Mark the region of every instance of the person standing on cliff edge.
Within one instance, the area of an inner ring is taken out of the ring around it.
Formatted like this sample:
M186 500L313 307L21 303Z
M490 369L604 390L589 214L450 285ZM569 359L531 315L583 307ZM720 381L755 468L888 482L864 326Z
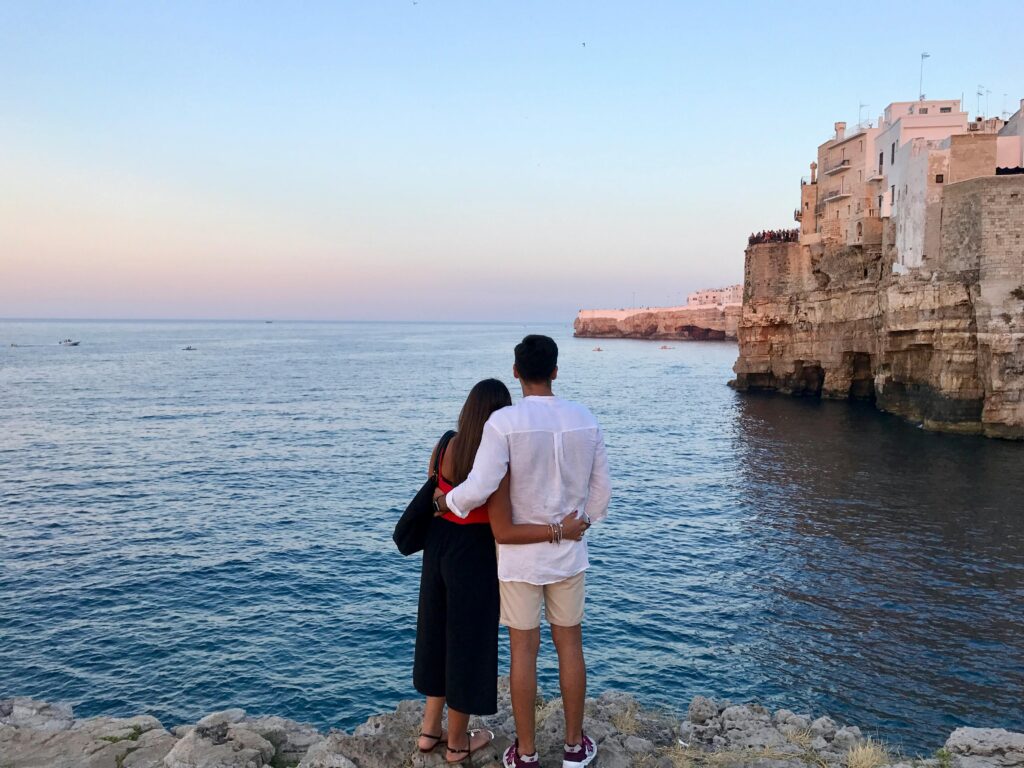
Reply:
M519 403L495 411L486 422L473 466L466 480L446 494L438 490L436 501L439 510L463 516L486 501L509 473L512 522L547 525L551 532L548 542L528 544L498 544L498 569L501 623L509 628L511 657L510 684L517 739L503 754L504 768L535 766L539 763L535 741L536 662L540 644L540 624L542 603L558 656L560 682L566 725L563 768L586 766L596 758L597 746L582 730L587 671L581 642L585 597L585 572L589 565L584 534L590 523L605 519L610 498L610 479L603 435L597 420L585 406L556 397L551 386L558 374L556 342L545 335L528 335L516 346L513 373L521 385L523 398ZM576 513L587 522L576 539L565 539L562 521L567 513Z

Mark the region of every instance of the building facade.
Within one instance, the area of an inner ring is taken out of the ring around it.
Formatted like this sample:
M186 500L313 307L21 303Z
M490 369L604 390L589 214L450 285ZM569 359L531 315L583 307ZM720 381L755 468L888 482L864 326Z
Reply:
M742 303L743 295L743 284L738 284L718 289L704 289L688 294L687 301L687 306L715 306Z
M811 175L801 183L801 203L794 216L800 224L800 242L806 244L879 246L894 250L893 270L900 271L925 265L930 254L937 254L943 191L949 183L1024 169L1024 122L1020 110L1007 120L979 117L972 121L957 100L923 100L914 102L894 102L886 107L876 126L864 125L847 135L845 123L836 122L834 136L819 146L816 161L811 164Z

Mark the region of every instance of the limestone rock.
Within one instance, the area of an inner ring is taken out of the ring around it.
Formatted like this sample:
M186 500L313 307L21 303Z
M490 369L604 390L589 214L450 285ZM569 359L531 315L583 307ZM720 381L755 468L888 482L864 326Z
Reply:
M73 711L69 704L52 704L24 697L17 697L12 699L0 700L0 724L8 725L20 728L25 727L47 732L56 732L69 729L73 722Z
M178 741L164 759L164 768L261 768L270 763L274 756L274 746L252 730L232 725L222 720L213 725L197 727L186 736Z
M955 730L947 740L945 747L951 754L957 757L959 765L963 768L1008 768L1012 766L1024 766L1024 733L1011 732L1004 729L961 727Z
M838 727L834 720L827 716L822 716L813 721L810 726L810 734L815 737L821 737L827 740L831 740L837 733Z
M246 714L245 710L238 708L233 708L209 714L198 721L196 725L202 727L208 727L217 725L222 723L233 724L241 722L246 718Z
M72 730L84 732L93 738L110 741L133 740L150 731L157 730L163 730L161 723L154 717L145 715L128 718L96 717L73 721Z
M177 742L177 738L161 728L147 731L136 740L135 745L126 755L122 762L122 768L165 768L164 760Z
M107 742L98 742L83 734L37 730L32 728L0 725L0 765L21 768L116 768L117 757L127 751Z
M314 726L275 716L253 718L249 716L237 723L235 727L250 729L272 744L275 750L275 759L279 762L286 764L298 763L307 753L312 746L323 740L323 736Z
M864 739L860 730L857 726L846 726L837 730L832 740L832 748L839 751L845 751L855 746Z
M718 715L718 709L716 704L711 700L703 696L695 696L691 701L688 710L688 718L691 723L701 725L705 724Z

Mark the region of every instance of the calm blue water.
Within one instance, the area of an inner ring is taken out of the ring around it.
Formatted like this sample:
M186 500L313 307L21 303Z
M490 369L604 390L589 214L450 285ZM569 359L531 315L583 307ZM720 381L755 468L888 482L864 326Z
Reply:
M562 327L480 325L1 322L0 329L0 694L72 701L80 714L151 712L169 725L230 705L347 728L414 695L410 680L419 561L398 556L389 537L394 521L421 480L433 442L454 420L466 391L480 377L511 379L511 347L528 330L554 334L562 347L559 393L588 402L605 426L616 491L608 523L593 531L586 643L593 691L611 687L633 691L648 703L681 708L698 692L836 714L913 749L935 748L955 725L967 723L1024 729L1024 445L924 433L868 407L736 394L725 386L737 350L732 344L601 341L601 355ZM553 653L547 650L541 685L556 693ZM78 349L55 345L67 336L83 339Z

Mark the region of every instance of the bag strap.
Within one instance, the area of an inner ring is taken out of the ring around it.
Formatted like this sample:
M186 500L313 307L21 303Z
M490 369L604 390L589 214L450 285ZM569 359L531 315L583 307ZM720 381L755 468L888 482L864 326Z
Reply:
M435 481L440 477L440 468L443 455L447 448L450 441L457 433L452 430L447 430L442 436L439 441L435 450L435 456L432 476Z

